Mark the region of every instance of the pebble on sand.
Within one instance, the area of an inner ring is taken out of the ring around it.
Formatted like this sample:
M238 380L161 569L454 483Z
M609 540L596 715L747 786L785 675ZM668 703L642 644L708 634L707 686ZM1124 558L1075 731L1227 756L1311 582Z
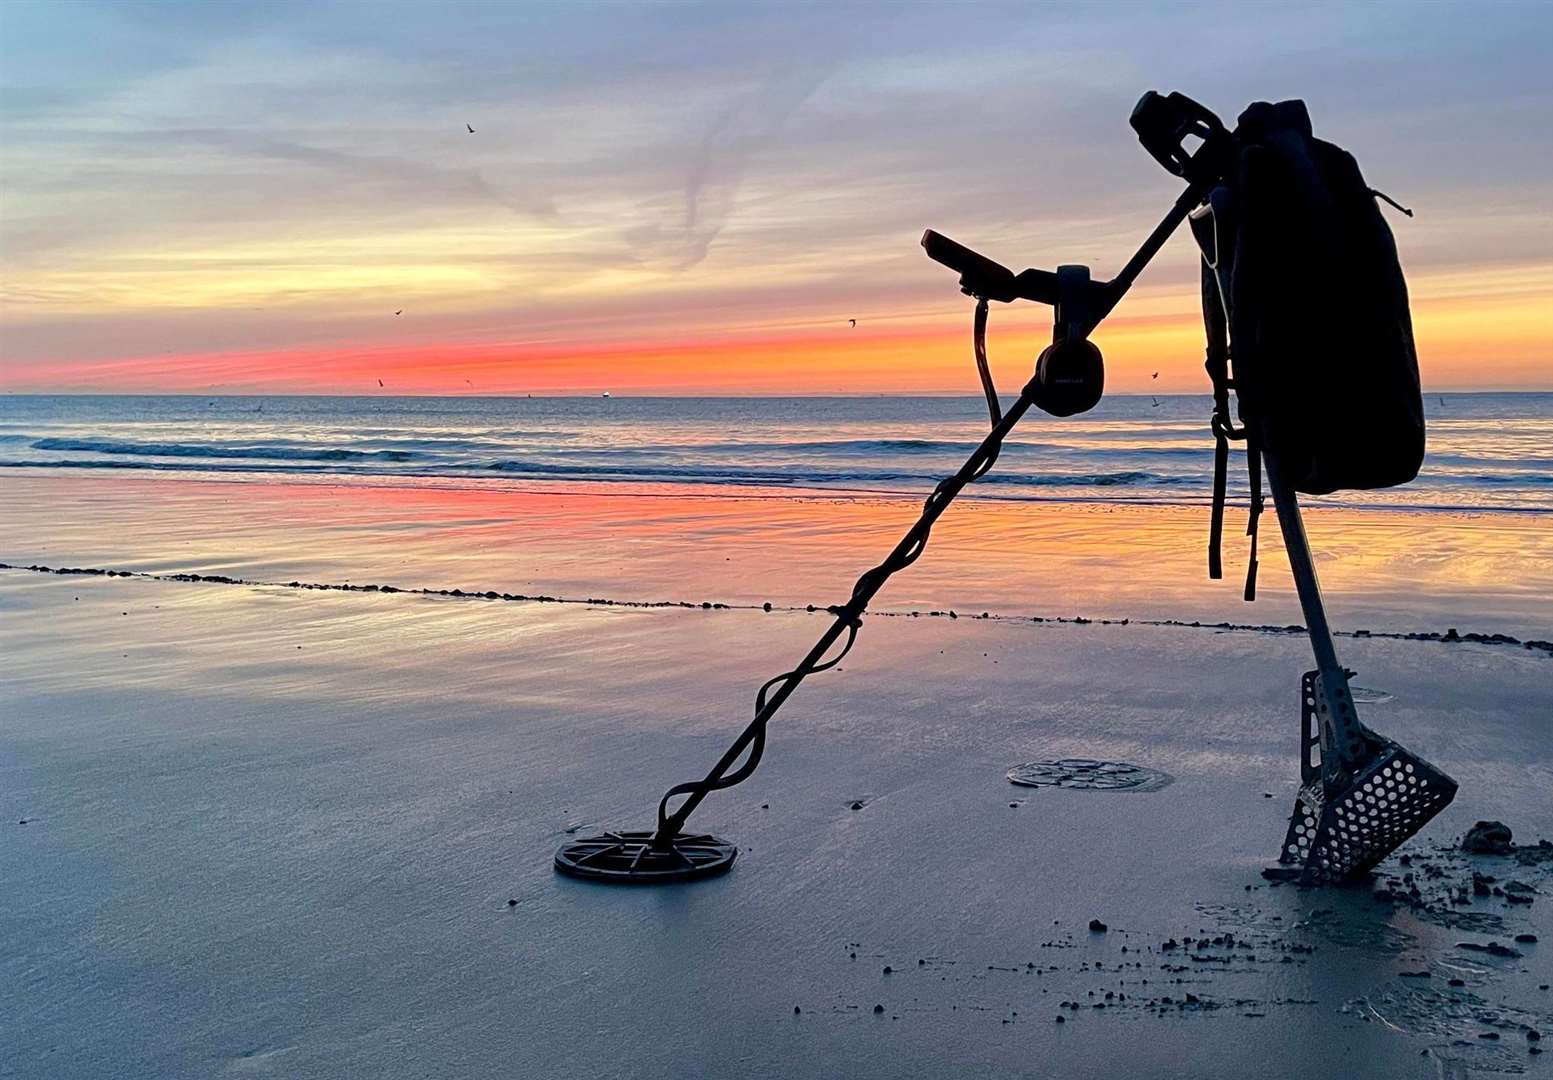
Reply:
M884 1011L882 1004L875 1004L873 1011L876 1014L882 1014Z
M1092 918L1089 922L1089 931L1096 933L1104 933L1108 932L1108 928L1107 924L1097 918Z
M1469 852L1483 854L1509 854L1513 848L1512 830L1501 822L1480 820L1467 831L1462 840L1462 848Z

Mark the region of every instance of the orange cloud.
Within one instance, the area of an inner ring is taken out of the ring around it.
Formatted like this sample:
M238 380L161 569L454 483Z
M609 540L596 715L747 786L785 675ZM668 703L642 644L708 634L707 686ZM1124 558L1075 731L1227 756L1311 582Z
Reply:
M294 348L153 355L111 360L31 361L24 365L0 365L0 387L14 391L461 394L589 393L648 394L958 393L974 391L967 301L963 316L895 317L880 329L789 327L570 343L321 344ZM1432 388L1541 388L1553 385L1549 356L1553 284L1545 274L1496 271L1421 277L1414 285L1414 317L1426 385ZM1109 389L1122 392L1200 392L1206 388L1201 368L1202 330L1194 296L1154 292L1130 299L1094 336L1107 355ZM1049 337L1044 310L1024 307L995 311L989 341L995 371L1005 393L1017 391Z

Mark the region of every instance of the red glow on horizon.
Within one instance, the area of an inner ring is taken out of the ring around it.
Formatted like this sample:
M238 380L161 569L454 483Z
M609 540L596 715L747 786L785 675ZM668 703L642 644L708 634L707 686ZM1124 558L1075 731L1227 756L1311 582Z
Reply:
M934 393L974 393L968 306L963 321L936 317L930 327L783 330L650 340L567 343L325 344L290 348L140 356L123 359L0 364L0 390L27 393L242 393L382 395L546 395L569 394L672 395ZM1523 389L1548 385L1543 314L1539 295L1507 301L1475 297L1414 301L1426 386ZM1195 313L1115 316L1094 335L1106 356L1108 389L1114 392L1202 393L1201 324ZM1001 389L1009 394L1023 384L1049 334L1028 309L1011 309L993 320L988 346Z

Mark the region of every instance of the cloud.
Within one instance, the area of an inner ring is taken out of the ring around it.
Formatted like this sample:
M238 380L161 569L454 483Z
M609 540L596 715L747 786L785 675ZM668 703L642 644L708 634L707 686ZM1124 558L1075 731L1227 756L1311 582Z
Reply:
M755 88L738 96L711 122L691 164L685 187L683 234L684 249L676 265L682 269L700 263L732 212L743 173L751 157L778 140L789 118L818 88L837 63L809 58L774 73Z
M515 213L545 217L555 214L554 202L546 195L529 192L514 193L502 190L488 182L477 168L454 167L389 155L363 153L309 145L256 133L210 129L147 130L128 137L135 143L149 146L159 153L171 145L204 146L226 155L293 162L322 169L352 180L386 184L402 194L418 199L444 198L486 200L503 206Z

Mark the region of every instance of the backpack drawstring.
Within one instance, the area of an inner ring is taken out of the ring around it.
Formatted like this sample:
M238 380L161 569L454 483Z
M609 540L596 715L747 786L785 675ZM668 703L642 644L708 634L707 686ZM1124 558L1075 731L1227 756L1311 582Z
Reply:
M1370 195L1385 201L1399 211L1410 218L1414 216L1413 210L1402 205L1388 195L1378 189L1368 188L1367 190Z

